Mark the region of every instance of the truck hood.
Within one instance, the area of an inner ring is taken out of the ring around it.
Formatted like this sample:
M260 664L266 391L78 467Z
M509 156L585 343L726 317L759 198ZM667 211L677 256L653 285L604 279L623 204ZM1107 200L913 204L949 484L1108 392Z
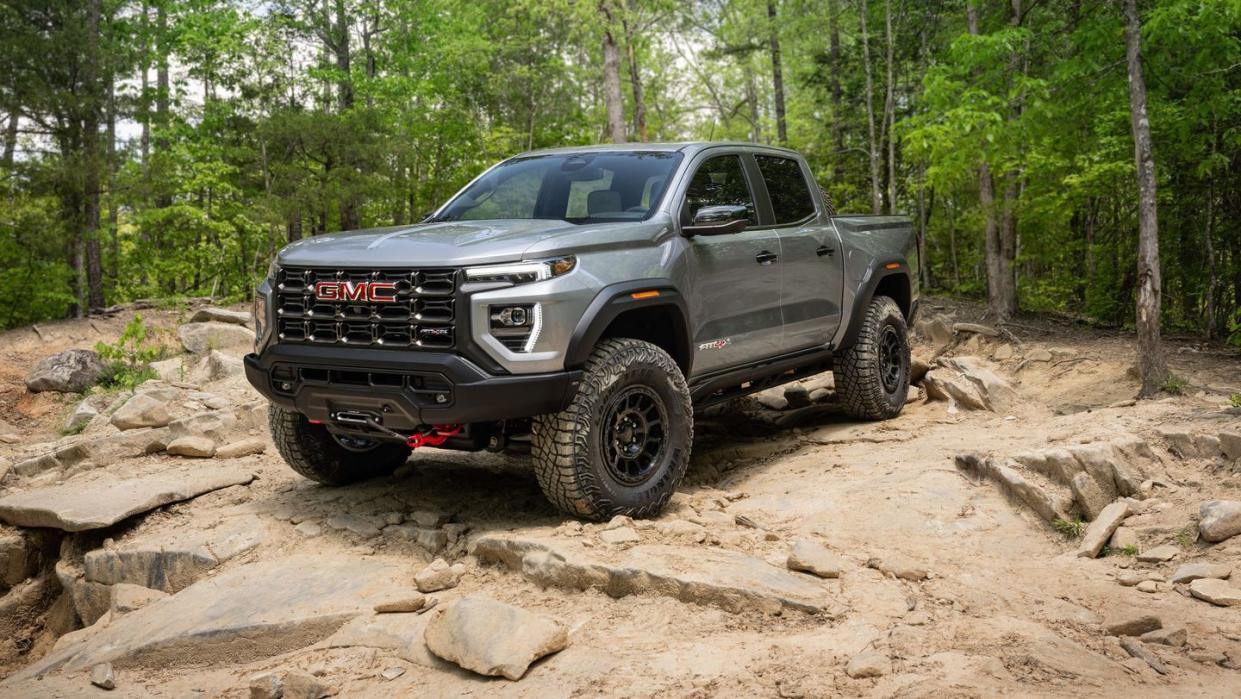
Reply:
M311 237L289 244L276 256L280 265L352 267L405 266L417 267L448 266L458 267L548 256L569 252L655 244L671 230L669 218L657 214L649 221L589 224L576 224L555 220L507 219L503 220L442 222L342 232Z

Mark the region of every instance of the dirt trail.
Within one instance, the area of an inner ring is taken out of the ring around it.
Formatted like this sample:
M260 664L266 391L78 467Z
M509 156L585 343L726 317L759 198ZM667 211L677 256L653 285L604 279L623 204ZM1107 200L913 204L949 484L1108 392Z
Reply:
M251 484L227 487L70 538L61 551L74 566L88 555L205 531L214 557L211 567L155 607L216 585L222 594L245 596L231 581L262 563L311 560L375 568L412 590L412 577L437 555L466 564L457 587L434 594L440 605L477 593L555 618L571 629L569 647L535 664L521 681L483 678L410 647L374 641L376 623L417 630L430 615L349 615L322 627L290 623L281 643L242 645L204 636L114 659L118 689L128 696L249 696L249 680L266 672L308 671L347 697L492 695L521 697L622 696L992 696L1000 693L1063 696L1236 696L1241 662L1241 607L1216 607L1165 581L1149 592L1117 581L1131 572L1168 578L1180 564L1202 561L1229 566L1241 587L1241 535L1213 545L1198 538L1196 519L1205 500L1241 500L1241 461L1190 453L1177 435L1241 434L1241 411L1227 408L1227 391L1241 381L1241 358L1220 348L1169 342L1173 370L1187 381L1186 395L1133 404L1132 338L1038 317L1011 329L1020 343L959 332L947 348L920 337L916 356L981 356L1015 389L1017 400L999 413L920 397L897 420L874 424L850 423L825 402L787 410L782 387L698 416L694 457L683 491L661 518L647 522L583 525L563 518L545 501L521 456L422 451L392 477L332 490L293 475L272 450L232 459L190 460L160 452L97 465L93 472L5 480L0 495L87 477L127 478L192 463L209 470L241 465L258 475ZM953 460L966 451L1002 459L1024 452L1107 443L1134 434L1152 450L1144 492L1125 526L1137 536L1137 549L1091 559L1074 555L1079 544L989 482L965 475ZM124 319L81 321L0 334L0 401L22 441L0 447L0 458L16 463L61 437L55 433L77 397L25 393L20 382L34 362L55 351L119 334ZM91 646L90 634L120 634L153 607L104 617L99 626L51 649L70 603L61 602L20 626L7 650L0 696L79 696L95 692L73 649ZM482 537L549 542L569 566L620 571L626 587L601 590L531 556L510 565L470 554ZM1143 643L1166 674L1128 652L1107 624L1145 613L1187 633L1184 644ZM844 560L840 578L823 579L784 570L790 544L798 539L819 542ZM815 614L770 601L770 593L807 585L823 607ZM210 533L225 531L245 518L253 538L227 554ZM977 307L933 299L926 317L948 312L950 321L977 321ZM242 405L255 397L235 378L198 385ZM714 552L737 556L743 571L696 571ZM1177 550L1168 562L1144 563L1131 554L1167 543ZM147 312L169 339L184 313ZM70 660L36 679L28 674L69 648ZM802 382L821 401L832 385L827 375ZM632 527L637 542L607 543L615 527ZM448 525L413 525L428 512L447 515ZM859 670L867 651L877 657L877 672ZM733 577L761 592L737 594ZM325 588L323 605L347 602ZM380 675L390 667L404 670L393 680ZM296 576L276 580L296 592Z

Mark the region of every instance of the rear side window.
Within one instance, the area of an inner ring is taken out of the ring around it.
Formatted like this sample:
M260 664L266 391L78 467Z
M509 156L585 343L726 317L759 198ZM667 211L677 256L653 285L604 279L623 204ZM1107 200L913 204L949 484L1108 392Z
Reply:
M797 161L793 159L766 155L756 155L756 159L770 198L777 224L786 224L803 220L815 212L814 202L806 180Z
M746 207L750 224L757 225L754 201L744 177L740 157L736 155L726 155L712 158L703 163L694 175L686 194L686 205L683 211L684 222L688 223L699 210L705 207L723 205L738 205Z

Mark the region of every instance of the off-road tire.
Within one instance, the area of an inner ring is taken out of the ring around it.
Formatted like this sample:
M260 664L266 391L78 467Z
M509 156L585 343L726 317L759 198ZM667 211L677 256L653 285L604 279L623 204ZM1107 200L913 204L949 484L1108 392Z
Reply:
M648 342L632 339L606 339L596 347L586 362L583 379L570 405L561 412L534 418L532 440L535 472L544 494L563 512L581 518L599 521L621 514L637 518L653 516L664 507L687 471L693 438L693 409L688 387L679 367L664 350ZM629 485L614 477L604 458L607 427L603 423L618 402L635 391L648 390L661 401L667 415L663 449L640 484Z
M854 417L871 420L889 419L899 414L904 406L909 388L911 359L906 321L897 303L888 296L875 296L867 308L856 343L835 358L834 373L837 399L845 412ZM882 360L883 344L896 342L895 352L898 363L894 368L897 373L885 386L884 375L891 362L886 363Z
M379 442L371 449L364 451L350 450L338 443L323 425L311 423L303 414L269 405L269 423L272 438L278 452L292 469L306 478L331 486L344 485L392 473L408 459L411 449L401 444Z

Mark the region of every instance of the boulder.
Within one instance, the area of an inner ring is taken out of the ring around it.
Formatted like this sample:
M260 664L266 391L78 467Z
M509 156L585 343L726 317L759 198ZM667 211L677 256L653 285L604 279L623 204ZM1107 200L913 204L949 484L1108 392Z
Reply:
M178 327L177 334L184 348L192 354L202 355L211 350L231 350L237 352L247 352L252 350L255 337L253 331L235 324L211 321L185 324Z
M1077 557L1095 558L1110 539L1120 525L1130 513L1128 502L1118 501L1107 505L1090 524L1083 534L1076 553Z
M1115 499L1100 486L1098 481L1086 472L1078 472L1070 482L1070 487L1073 493L1074 499L1080 507L1086 519L1093 520L1097 519L1102 511Z
M926 375L930 370L930 364L925 360L919 357L915 356L911 358L910 379L910 386L920 386Z
M926 567L908 558L898 554L886 554L881 557L872 557L867 562L867 567L874 569L896 578L914 582L926 580L929 576Z
M374 606L375 613L408 613L417 612L423 609L426 604L427 599L423 594L416 592L412 592L408 594L383 601Z
M1218 606L1229 607L1241 605L1241 589L1234 587L1226 581L1218 578L1202 578L1192 581L1189 585L1189 589L1192 596Z
M1121 551L1127 549L1136 549L1140 543L1136 533L1131 527L1119 526L1112 535L1107 546L1114 551Z
M534 661L563 649L568 645L568 631L562 624L550 618L484 597L472 596L455 601L428 622L424 636L428 649L437 656L482 675L502 676L510 680L520 680Z
M334 688L325 684L313 675L301 672L287 672L283 678L283 688L282 699L324 699L337 693Z
M794 383L785 387L783 394L787 404L788 408L793 409L806 407L812 404L811 402L809 390L803 385L799 383Z
M282 699L284 692L284 686L282 677L276 673L267 673L252 679L249 684L249 699Z
M996 329L992 327L973 323L958 322L953 324L952 328L954 333L961 334L976 334L994 338L1000 336L1000 332Z
M111 664L104 662L96 665L91 668L90 675L90 683L95 686L105 690L112 690L116 688L115 674Z
M802 539L794 542L791 549L786 562L787 566L790 570L807 572L823 578L839 578L844 567L843 560L836 554L817 542Z
M199 458L209 458L215 454L215 442L209 438L202 436L183 436L172 440L167 447L167 453L174 455Z
M457 586L465 570L465 566L459 563L451 566L442 558L438 558L414 576L417 588L420 592L427 593L449 589Z
M1217 543L1241 533L1241 501L1225 500L1214 500L1203 503L1200 507L1199 520L1199 530L1203 539L1209 542Z
M170 406L180 402L182 397L179 390L172 388L160 388L136 393L111 415L111 423L120 430L126 430L144 427L162 427L173 421Z
M15 532L7 533L0 534L0 586L7 588L15 586L38 572L39 556L29 537Z
M982 359L967 356L940 360L939 367L928 372L922 382L929 399L948 401L951 408L1007 412L1018 404L1018 395L1015 389Z
M52 391L56 392L79 393L84 391L97 383L106 370L106 366L95 351L83 349L72 349L49 356L40 361L26 378L27 389L31 392Z
M249 483L255 477L251 471L240 468L218 468L208 469L181 467L130 478L116 479L113 474L91 478L80 477L60 485L36 488L0 497L0 520L17 526L54 528L72 532L108 527L131 516L229 486Z
M324 522L330 529L348 531L366 539L378 536L381 532L382 522L373 517L367 517L346 513L333 515Z
M599 533L599 539L605 543L616 545L639 542L641 537L636 530L631 527L626 526L617 528L606 530ZM732 518L727 518L730 524Z
M215 322L240 325L248 325L252 320L251 313L243 311L235 311L216 307L208 306L197 309L190 319L189 323L196 323Z
M1185 645L1188 636L1186 627L1182 626L1157 629L1143 634L1139 637L1142 642L1176 647L1180 647Z
M1145 646L1142 642L1137 639L1129 637L1125 637L1120 639L1120 644L1125 651L1132 657L1140 659L1162 676L1168 673L1168 669L1159 657Z

